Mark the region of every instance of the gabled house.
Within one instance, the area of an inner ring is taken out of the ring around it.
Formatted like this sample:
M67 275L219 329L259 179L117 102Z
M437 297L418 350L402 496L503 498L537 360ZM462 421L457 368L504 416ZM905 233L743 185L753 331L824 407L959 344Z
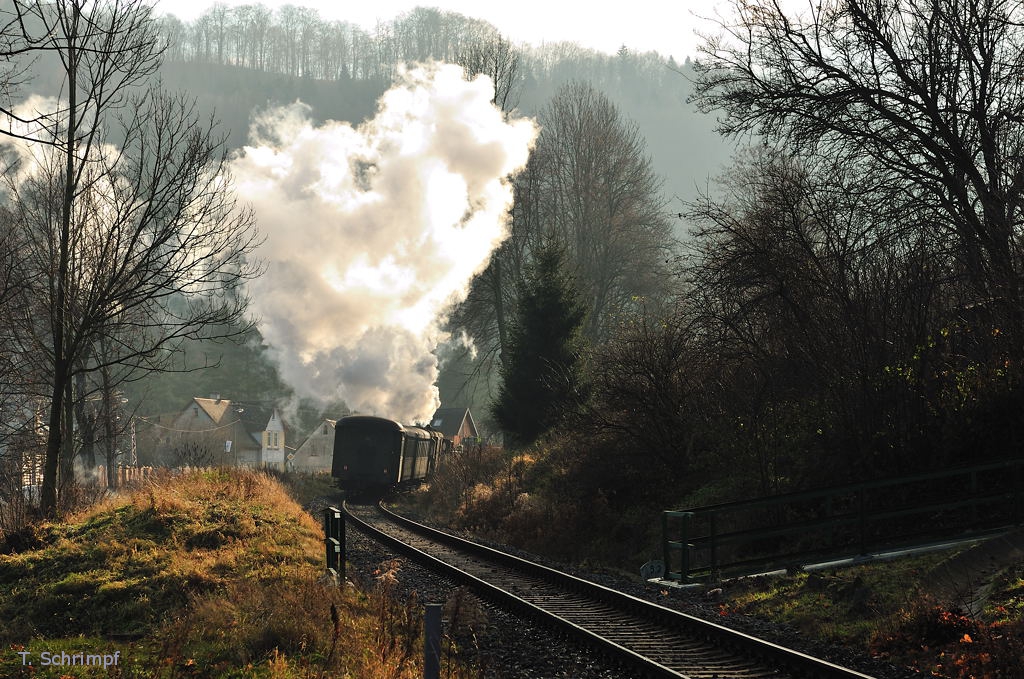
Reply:
M281 470L285 470L285 428L282 420L276 408L271 409L269 420L264 420L263 430L259 431L261 444L261 452L260 463L264 466L270 466ZM255 413L254 417L249 420L254 426L258 428L261 417L259 413ZM243 422L247 421L243 412Z
M336 420L330 419L325 419L310 433L299 447L295 450L293 458L287 468L292 471L313 473L322 472L331 472Z
M439 408L428 423L430 428L443 434L457 446L473 442L480 437L474 420L469 408Z
M140 460L140 464L171 466L202 466L211 465L260 467L265 466L284 469L287 427L276 408L236 402L214 395L209 398L193 397L180 412L155 418L146 418L141 421L149 424L150 460Z

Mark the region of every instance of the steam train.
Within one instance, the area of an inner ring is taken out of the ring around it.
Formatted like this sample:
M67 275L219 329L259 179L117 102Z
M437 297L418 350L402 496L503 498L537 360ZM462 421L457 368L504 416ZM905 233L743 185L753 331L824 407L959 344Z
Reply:
M354 496L380 496L390 489L406 487L421 483L432 474L443 456L451 450L451 442L439 432L417 427L405 426L396 421L380 417L355 415L343 418L336 422L332 467L332 477L336 478L339 486Z

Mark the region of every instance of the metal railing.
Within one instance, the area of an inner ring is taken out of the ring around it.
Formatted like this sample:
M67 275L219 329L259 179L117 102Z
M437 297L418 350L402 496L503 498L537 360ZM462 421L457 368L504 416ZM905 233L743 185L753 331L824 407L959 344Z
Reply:
M335 581L340 586L344 586L346 575L346 528L342 510L334 506L328 506L323 511L323 518L326 567L327 575Z
M799 566L840 557L866 556L874 551L918 545L934 541L975 537L1022 522L1024 459L1014 459L921 474L662 513L662 544L666 579L695 581Z

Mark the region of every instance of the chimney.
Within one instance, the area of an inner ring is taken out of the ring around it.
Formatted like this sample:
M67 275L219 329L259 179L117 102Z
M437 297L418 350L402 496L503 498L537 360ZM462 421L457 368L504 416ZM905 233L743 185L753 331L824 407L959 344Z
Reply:
M221 400L221 397L219 393L214 393L210 395L210 399L216 401L218 404Z

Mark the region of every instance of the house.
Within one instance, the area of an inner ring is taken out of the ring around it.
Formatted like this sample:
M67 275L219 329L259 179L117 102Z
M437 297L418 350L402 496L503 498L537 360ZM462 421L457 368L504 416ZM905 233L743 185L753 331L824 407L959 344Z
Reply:
M271 409L269 420L263 420L265 424L260 432L261 449L259 462L260 466L270 466L281 470L285 470L285 430L283 422L276 408ZM248 421L258 427L261 420L261 415L257 409ZM243 422L247 422L243 412L242 416Z
M48 427L45 420L46 416L44 402L25 398L24 401L5 404L7 408L0 407L0 480L12 486L0 490L0 495L14 487L20 488L38 487L42 480Z
M473 443L480 437L476 425L469 408L439 408L431 419L429 425L431 429L441 432L444 436L452 441L454 446L460 446L466 443Z
M312 431L295 451L294 456L287 468L292 471L313 473L322 472L331 472L336 420L330 419L325 419Z
M223 399L216 394L208 398L193 397L181 411L156 418L140 418L139 429L146 428L147 450L145 456L140 445L140 464L167 466L221 466L273 467L284 469L286 443L288 428L276 408Z

